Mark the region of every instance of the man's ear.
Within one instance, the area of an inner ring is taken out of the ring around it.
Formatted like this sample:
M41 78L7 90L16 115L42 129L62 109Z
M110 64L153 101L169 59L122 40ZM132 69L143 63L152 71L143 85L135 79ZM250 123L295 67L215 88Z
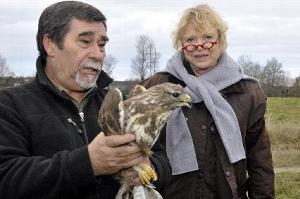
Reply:
M55 52L57 48L56 44L49 38L48 34L46 34L43 38L43 44L44 48L47 53L48 57L49 55L50 57L55 55Z

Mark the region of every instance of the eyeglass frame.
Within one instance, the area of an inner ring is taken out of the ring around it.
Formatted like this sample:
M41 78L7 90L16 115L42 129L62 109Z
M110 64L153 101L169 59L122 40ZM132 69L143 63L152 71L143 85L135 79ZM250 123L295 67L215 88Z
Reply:
M200 50L198 49L200 45L201 49L211 49L216 43L217 45L217 41L211 42L213 41L207 41L209 42L205 42L201 44L196 45L192 44L189 44L181 48L183 50L185 50L189 52L193 52L197 50ZM190 46L194 46L194 50L192 51L187 50L187 48ZM205 44L207 44L207 43L211 43L211 47L207 48L206 46L205 48Z

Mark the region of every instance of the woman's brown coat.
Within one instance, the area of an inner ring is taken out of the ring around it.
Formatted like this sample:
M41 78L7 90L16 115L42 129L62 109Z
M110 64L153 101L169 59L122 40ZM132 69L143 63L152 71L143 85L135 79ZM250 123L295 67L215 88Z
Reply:
M230 165L230 163L218 133L211 115L206 108L203 102L198 103L193 105L192 109L184 108L183 110L192 136L198 162L199 170L174 176L173 175L171 184L165 190L165 194L164 198L177 199L206 199L215 198L219 199L247 198L246 191L249 198L257 199L266 198L274 198L274 176L269 138L265 126L264 114L266 107L266 99L261 88L257 82L246 80L242 80L220 91L222 95L232 107L235 112L238 119L246 153L246 159ZM178 83L185 87L185 84L168 73L159 73L141 83L146 87L150 87L154 85L166 82ZM165 144L165 134L163 131L160 138L160 143Z

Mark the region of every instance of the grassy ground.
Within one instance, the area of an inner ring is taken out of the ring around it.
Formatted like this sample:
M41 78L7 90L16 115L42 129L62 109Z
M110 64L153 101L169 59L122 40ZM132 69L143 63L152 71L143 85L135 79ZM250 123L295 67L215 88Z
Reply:
M282 172L276 174L276 199L295 199L300 198L300 188L299 190L300 184L300 172Z
M272 149L274 162L274 167L291 167L300 166L300 98L268 98L267 105L266 121L272 145Z
M300 125L298 124L281 124L267 123L267 126L269 133L272 145L272 151L274 163L275 168L276 167L300 167Z
M267 113L266 117L268 121L276 123L280 123L282 124L289 123L300 124L300 98L289 98L271 97L273 98L268 98L267 103Z
M267 127L269 132L270 138L272 145L272 150L274 165L275 168L282 168L287 167L300 168L300 98L268 98L267 104L266 121ZM276 191L276 199L300 198L300 169L296 169L296 170L292 172L287 169L286 173L283 169L279 169L285 172L276 173L275 181Z

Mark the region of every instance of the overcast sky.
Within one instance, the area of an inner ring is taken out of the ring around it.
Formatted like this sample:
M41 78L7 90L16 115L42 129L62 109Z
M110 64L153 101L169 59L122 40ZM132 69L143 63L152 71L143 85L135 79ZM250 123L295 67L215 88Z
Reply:
M248 55L253 61L258 62L264 66L269 58L275 57L283 66L283 70L287 72L290 77L300 76L300 1L296 0L250 0L246 1L242 0L212 0L206 1L196 0L96 0L86 0L85 2L90 4L100 9L107 18L109 42L107 46L107 54L111 54L119 61L114 70L113 77L116 80L122 80L133 77L130 67L132 58L136 55L135 45L137 36L143 34L147 35L153 39L158 51L162 56L159 64L161 69L165 67L167 61L174 52L171 41L170 34L174 29L179 18L185 9L196 5L200 3L207 3L220 13L220 14L229 25L228 40L229 45L227 49L228 53L236 60L240 55ZM16 74L24 76L35 75L35 61L38 54L35 39L38 19L44 8L53 3L58 2L51 0L0 0L0 54L5 57L10 70Z

